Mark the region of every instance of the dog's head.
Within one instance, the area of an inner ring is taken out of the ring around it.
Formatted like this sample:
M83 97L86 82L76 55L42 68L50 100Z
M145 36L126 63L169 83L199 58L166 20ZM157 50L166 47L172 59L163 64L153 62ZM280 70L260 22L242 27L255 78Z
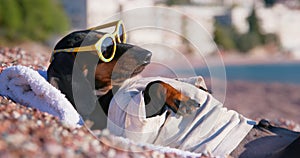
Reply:
M90 88L93 93L94 88L101 89L106 92L116 85L117 86L121 85L125 80L134 76L142 72L146 65L150 63L152 53L149 51L134 45L123 43L116 43L116 52L112 61L108 62L102 62L98 57L96 52L61 52L54 54L54 57L47 71L48 75L48 79L50 83L62 91L72 103L74 103L72 87L74 91L74 86L78 86L78 91L85 89ZM55 47L55 49L64 49L90 45L94 44L102 37L104 33L96 31L85 30L83 31L78 31L70 33L59 41ZM74 76L74 72L73 68L75 68L83 72ZM82 74L86 79L82 79ZM90 95L85 93L84 95ZM92 84L94 81L95 85Z

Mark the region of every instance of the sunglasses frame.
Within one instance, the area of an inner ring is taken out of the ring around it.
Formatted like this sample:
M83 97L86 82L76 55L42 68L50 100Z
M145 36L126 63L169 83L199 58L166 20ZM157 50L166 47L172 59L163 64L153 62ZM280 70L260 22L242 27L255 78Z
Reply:
M52 62L55 53L62 52L80 52L97 51L97 54L100 60L101 60L104 62L110 62L114 57L116 50L116 42L121 43L127 43L126 42L126 34L124 25L121 19L120 21L116 21L108 23L94 27L87 29L90 30L97 30L110 27L115 26L115 29L113 33L107 33L105 34L93 45L78 47L62 49L58 49L53 51L51 57L50 62ZM101 51L101 46L103 42L106 38L111 38L113 42L113 52L110 58L108 58L108 59L104 57L102 52ZM122 42L118 33L119 33L120 26L122 26L123 36L123 40Z
M116 38L118 43L126 43L126 39L127 35L126 36L125 28L124 24L122 20L117 20L119 21L116 21L108 23L94 27L87 29L90 30L99 30L101 29L110 27L115 26L115 30L111 33ZM121 41L120 36L118 33L119 33L120 26L122 26L123 36L124 36L123 41Z

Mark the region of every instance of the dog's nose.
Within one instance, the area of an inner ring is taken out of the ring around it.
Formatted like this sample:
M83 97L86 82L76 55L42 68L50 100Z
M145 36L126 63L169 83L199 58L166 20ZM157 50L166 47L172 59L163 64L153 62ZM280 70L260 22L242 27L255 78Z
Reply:
M141 65L148 64L149 64L151 60L152 54L151 52L145 49L138 47L136 47L134 53L135 51L134 55Z
M146 50L142 53L144 53L143 57L144 55L144 62L148 64L149 64L151 60L152 54L150 51Z

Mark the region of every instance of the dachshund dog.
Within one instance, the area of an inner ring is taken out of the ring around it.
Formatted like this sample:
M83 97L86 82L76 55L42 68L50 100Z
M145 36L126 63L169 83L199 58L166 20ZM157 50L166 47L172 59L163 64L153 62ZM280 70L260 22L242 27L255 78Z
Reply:
M143 71L143 70L150 62L152 54L151 52L137 46L124 43L116 43L116 52L113 60L109 62L97 61L98 59L97 55L93 52L86 52L82 53L72 52L62 52L54 54L54 57L47 71L48 81L55 87L65 94L67 98L84 118L90 117L89 116L94 109L100 105L105 115L107 115L110 102L113 96L113 92L119 88L125 80L134 77ZM162 113L165 105L176 113L178 112L182 114L187 113L191 113L195 108L196 103L197 102L182 94L177 90L168 84L161 81L156 81L148 84L144 92L146 107L146 116L151 117ZM95 31L84 30L71 33L60 40L53 50L84 46L93 44L97 42L103 33ZM155 101L164 100L165 102L162 107L156 107ZM198 87L204 90L204 88Z
M134 45L123 43L117 43L115 57L109 62L104 62L99 59L96 53L92 51L80 53L74 52L61 52L53 54L53 59L47 71L49 82L63 93L65 94L67 98L85 119L91 119L92 113L103 114L101 118L102 125L98 127L105 128L105 116L108 112L109 106L114 94L127 79L134 77L142 72L146 66L150 63L152 53L149 51ZM299 156L300 138L298 132L294 132L286 129L274 127L263 121L261 121L258 125L253 128L246 137L232 153L232 157L253 157L254 154L257 157L263 157L265 148L273 152L272 157L293 157L295 154ZM161 81L153 81L148 84L143 92L146 110L146 117L152 117L160 114L164 112L167 107L175 113L184 115L194 111L198 104L196 101L185 95L168 84ZM83 30L70 33L59 41L54 49L63 49L91 45L97 42L103 36L102 32L87 30ZM287 137L286 142L282 142L279 137ZM272 148L279 140L282 144ZM157 102L164 102L163 106L158 106ZM202 86L197 88L207 92Z

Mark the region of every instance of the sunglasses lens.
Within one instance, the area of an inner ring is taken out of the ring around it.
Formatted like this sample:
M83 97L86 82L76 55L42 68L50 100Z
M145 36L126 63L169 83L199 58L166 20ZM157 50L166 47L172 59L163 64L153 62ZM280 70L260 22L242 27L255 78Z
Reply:
M104 57L104 58L109 59L113 54L113 44L114 46L113 39L111 38L107 38L105 39L104 39L101 46L101 50L102 54Z
M123 25L120 25L118 30L119 30L118 34L119 34L120 41L123 43L125 39L124 30Z

